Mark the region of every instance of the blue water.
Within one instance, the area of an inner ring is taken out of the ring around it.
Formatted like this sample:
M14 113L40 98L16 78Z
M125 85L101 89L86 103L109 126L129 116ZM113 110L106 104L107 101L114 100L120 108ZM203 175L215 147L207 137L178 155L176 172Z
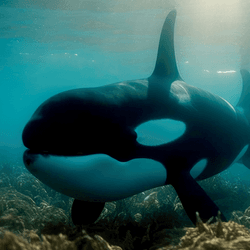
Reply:
M19 0L15 6L14 2L3 1L0 5L0 80L0 161L22 161L22 154L25 149L22 143L21 136L22 130L29 118L40 104L49 97L64 90L83 87L94 87L124 80L137 79L147 77L151 74L154 67L161 28L165 18L172 6L162 6L158 3L154 8L140 8L136 4L134 9L125 5L126 12L116 11L112 12L112 8L118 8L120 1L112 5L112 1L107 1L109 8L105 12L104 3L106 1L93 1L93 6L89 3L87 8L60 9L55 7L48 8L40 1L37 5L25 7ZM195 36L187 35L188 31L183 32L181 26L187 20L192 21L192 15L188 16L182 8L177 17L177 23L175 40L176 46L176 55L181 76L187 83L212 92L221 96L235 106L239 99L242 86L239 72L241 61L240 49L238 44L228 42L228 37L234 37L237 31L235 27L225 35L225 43L204 43ZM250 179L250 171L246 171L242 165L236 163L232 171L232 179L235 174L244 175L244 179ZM163 131L158 138L170 137L175 125L170 124L167 131ZM94 4L98 3L103 7L104 11L100 11ZM148 132L157 138L153 130Z

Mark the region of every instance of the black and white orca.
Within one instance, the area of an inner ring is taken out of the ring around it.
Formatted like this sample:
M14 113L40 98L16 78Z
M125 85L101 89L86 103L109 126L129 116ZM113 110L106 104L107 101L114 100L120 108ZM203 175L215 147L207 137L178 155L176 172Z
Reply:
M196 221L196 211L198 211L202 220L206 221L213 216L217 216L219 209L196 181L208 178L226 169L243 155L242 162L249 167L250 154L248 150L250 139L249 118L250 120L249 104L250 80L248 71L242 71L244 85L242 95L238 105L234 107L221 97L185 83L179 74L176 62L174 46L174 29L177 11L173 10L168 15L163 26L160 39L157 59L154 71L148 78L121 82L94 88L82 88L66 91L51 97L39 106L23 130L22 138L24 145L29 149L25 151L23 158L25 165L30 172L44 183L55 190L71 197L75 198L72 208L72 219L75 224L86 224L94 222L100 214L106 202L122 199L155 187L171 184L175 189L187 214L194 224ZM146 122L160 119L171 119L183 122L186 126L184 134L171 142L155 146L149 146L141 144L137 140L136 128ZM226 220L222 213L222 219Z

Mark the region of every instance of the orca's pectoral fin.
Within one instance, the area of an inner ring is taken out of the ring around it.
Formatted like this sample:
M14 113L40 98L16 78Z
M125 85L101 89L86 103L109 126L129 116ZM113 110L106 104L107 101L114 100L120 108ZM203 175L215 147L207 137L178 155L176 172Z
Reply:
M87 225L93 223L97 220L101 213L105 205L105 202L89 202L75 199L72 205L71 211L71 215L73 223L76 225Z
M215 218L211 221L215 223L218 213L219 209L217 206L206 193L193 178L188 172L184 172L186 173L182 173L176 178L171 183L175 189L190 220L196 225L196 212L198 212L203 222L207 222L211 217ZM227 221L224 215L221 213L221 221Z

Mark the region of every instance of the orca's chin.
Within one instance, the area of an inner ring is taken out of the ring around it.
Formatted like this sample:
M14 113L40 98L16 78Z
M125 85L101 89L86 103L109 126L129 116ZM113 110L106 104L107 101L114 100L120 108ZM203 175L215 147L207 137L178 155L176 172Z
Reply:
M26 150L23 155L23 160L27 170L45 184L56 191L68 196L81 200L95 202L101 202L112 201L122 199L152 188L165 185L167 177L167 172L165 167L160 163L153 160L143 158L139 159L134 159L127 162L121 162L105 154L93 154L91 155L70 157L66 156L57 156L30 150Z

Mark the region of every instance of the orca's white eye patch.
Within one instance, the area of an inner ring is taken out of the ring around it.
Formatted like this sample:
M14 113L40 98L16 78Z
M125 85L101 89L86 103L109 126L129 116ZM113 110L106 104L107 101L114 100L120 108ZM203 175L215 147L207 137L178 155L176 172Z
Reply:
M207 165L207 161L208 163L207 159L203 159L201 160L194 165L190 172L191 175L194 179L198 177L204 170Z
M138 142L143 145L152 146L162 145L163 144L168 143L175 140L184 134L186 127L185 123L179 121L168 119L162 119L160 120L155 120L143 123L136 128L135 131L137 134L137 142Z

